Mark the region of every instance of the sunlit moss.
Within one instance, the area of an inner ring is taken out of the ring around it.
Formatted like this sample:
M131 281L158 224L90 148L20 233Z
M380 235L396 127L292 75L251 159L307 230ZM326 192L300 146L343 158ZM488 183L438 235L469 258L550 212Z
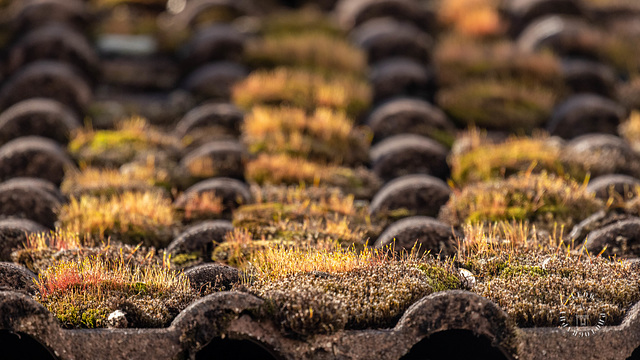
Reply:
M249 44L245 52L246 62L255 67L272 67L283 66L298 67L325 73L335 73L339 72L363 76L367 67L365 55L361 50L354 47L345 40L321 33L307 33L297 34L266 36Z
M469 140L471 148L463 152L454 154L450 157L451 173L452 180L459 185L474 182L485 181L503 177L507 177L516 173L528 170L535 172L546 171L550 173L565 174L565 167L560 160L561 146L553 142L545 134L532 137L513 137L503 142L495 144L488 141L478 132L471 131L467 136L478 138Z
M507 179L469 185L459 190L455 190L450 199L442 208L440 214L441 219L455 226L467 223L482 222L490 222L502 220L527 220L535 224L540 228L550 230L564 226L568 229L593 213L603 208L604 204L585 189L587 185L581 185L572 180L568 180L544 173L539 174L523 173L512 176Z
M266 299L270 315L287 332L296 337L304 337L316 334L330 333L343 329L383 328L392 326L410 305L421 298L435 291L458 288L460 283L455 271L450 264L412 257L395 258L387 257L384 250L365 250L359 253L352 249L345 250L340 248L321 251L309 251L292 248L272 248L256 255L252 263L256 265L250 281L245 289Z
M552 89L538 86L531 87L512 80L504 81L489 80L491 81L470 81L453 87L440 90L437 95L437 103L457 122L461 125L474 125L479 127L495 129L522 130L529 131L544 124L549 118L557 96Z
M606 315L606 326L618 324L629 307L640 299L640 289L637 285L640 279L629 263L612 260L586 253L583 249L566 248L560 238L537 238L527 225L500 222L491 226L477 225L465 227L465 240L461 244L457 258L460 264L474 274L476 281L471 290L495 302L521 327L545 327L562 325L562 315L571 320L580 311L588 317L590 324L595 325L602 314Z
M370 87L364 80L344 74L331 76L322 75L307 71L284 68L277 68L273 70L258 70L253 72L243 81L235 85L233 89L233 99L235 103L246 109L256 105L288 105L301 108L310 111L318 107L325 107L344 111L350 116L355 117L361 113L370 106L372 95Z
M502 21L499 11L500 0L450 0L441 2L437 11L439 20L443 23L452 27L454 31L467 36L478 37L499 35L506 29L506 25Z
M302 184L336 186L349 193L353 193L360 197L372 196L380 185L380 180L371 172L361 167L354 169L332 165L325 165L300 158L291 157L287 155L272 155L260 154L257 158L247 164L245 175L250 180L260 184Z
M174 317L191 302L196 299L196 294L191 290L188 279L183 274L162 266L131 266L123 259L116 261L110 261L97 257L89 257L76 261L60 261L40 274L36 284L38 289L36 300L40 302L50 311L57 316L64 327L73 328L83 328L106 327L109 314L117 309L127 314L130 327L158 327L167 326Z
M108 168L86 167L78 171L67 172L61 186L61 190L64 194L78 197L84 194L98 196L104 195L109 196L127 191L140 192L159 191L162 189L154 187L157 185L168 185L172 181L167 170L156 168L153 164L149 163L145 166L133 166L129 167L129 171L125 171Z
M143 152L162 152L171 156L177 156L181 145L178 139L163 133L149 125L145 119L138 117L134 117L118 124L116 130L95 130L89 127L79 130L74 133L68 146L70 153L80 161L93 165L106 165L119 166L132 160L139 154Z
M523 54L514 43L505 41L493 41L481 42L458 36L449 36L440 41L434 52L434 62L436 67L439 84L443 87L453 86L474 79L513 80L527 86L542 86L549 87L556 93L562 93L562 81L560 60L550 52L529 53Z
M225 209L221 198L209 192L204 192L202 193L194 194L187 199L183 208L179 209L183 214L183 220L186 222L191 222L199 220L204 220L218 218L220 217Z
M58 216L61 228L75 233L88 234L99 239L109 238L131 244L142 242L146 245L160 247L166 246L173 237L178 223L170 199L154 192L139 193L125 192L111 197L98 197L83 195L79 198L71 197L70 201L58 210Z
M340 27L321 11L313 7L305 7L301 9L292 11L278 11L265 17L261 25L261 31L266 36L297 34L308 33L320 33L337 37L340 37L344 35Z
M620 133L624 138L632 147L636 152L640 152L640 111L636 110L631 112L631 113L627 120L621 124L619 129Z
M360 164L367 162L369 156L368 151L371 138L371 134L362 128L353 129L353 121L342 113L325 108L319 108L311 115L307 115L302 109L290 108L273 108L260 106L253 108L251 113L246 117L243 127L244 141L248 144L250 153L280 153L333 163Z

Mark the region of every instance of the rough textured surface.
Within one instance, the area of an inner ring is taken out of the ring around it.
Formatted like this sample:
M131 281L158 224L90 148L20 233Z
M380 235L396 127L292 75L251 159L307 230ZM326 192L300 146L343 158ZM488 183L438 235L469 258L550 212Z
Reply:
M406 209L414 215L437 216L440 209L449 199L451 191L444 181L428 175L408 175L393 180L388 183L376 193L371 202L370 208L371 214L402 209Z
M398 360L431 334L455 329L471 331L475 335L485 336L505 353L514 357L517 350L521 359L546 359L552 354L561 358L589 357L596 352L603 359L626 359L640 342L640 306L633 307L621 325L600 329L597 336L577 337L567 330L554 328L515 329L502 311L495 304L472 293L456 290L431 295L414 304L405 314L395 328L383 330L344 331L329 335L319 335L304 342L281 336L273 323L257 320L253 314L257 314L263 302L254 296L236 292L223 292L210 295L193 304L182 312L169 328L148 330L136 329L85 331L60 329L53 318L38 304L23 295L10 292L0 292L0 323L4 329L32 334L64 359L108 359L125 357L129 359L170 358L195 355L215 338L248 339L262 344L284 359L375 359ZM122 344L121 337L125 337L129 340Z
M627 198L627 196L635 194L633 192L637 186L640 186L640 180L634 177L628 175L612 174L597 177L591 180L587 186L587 190L594 193L600 199L606 200L611 196L615 194L623 198Z
M185 275L189 278L192 289L199 291L202 294L211 291L219 291L230 290L234 285L240 281L241 277L241 273L235 268L229 266L218 264L203 264L185 271Z
M65 172L67 168L74 168L75 165L68 156L57 143L49 139L35 136L28 136L15 139L3 145L0 149L0 180L6 180L15 177L39 177L50 181L59 186L62 181Z
M11 252L26 242L26 235L30 233L46 232L48 229L41 225L31 220L10 218L11 219L6 219L0 220L0 261L7 261L11 260Z
M70 65L61 62L49 61L37 61L22 67L8 79L0 90L0 108L5 108L23 100L36 97L46 97L54 99L64 104L81 113L88 105L92 97L92 91L84 78Z
M623 139L616 136L605 134L587 134L575 138L567 143L560 155L560 160L567 164L578 166L593 177L610 174L623 174L635 177L640 177L640 155L634 152L629 145Z
M223 242L227 233L233 230L233 226L229 221L223 220L208 220L188 227L174 240L170 243L166 250L174 255L174 261L176 261L176 256L180 254L189 255L196 255L205 261L211 259L211 253L217 244Z
M0 291L18 291L33 294L36 289L34 281L37 277L31 271L24 267L8 262L0 262Z
M383 181L388 181L405 175L416 174L427 174L442 179L446 179L450 173L447 161L448 149L434 140L422 136L411 134L391 136L370 148L371 166L375 174L379 176Z
M431 254L444 256L453 254L455 246L455 236L461 236L453 231L450 225L445 224L433 218L427 217L417 216L403 219L396 222L389 226L378 238L374 244L374 247L381 247L390 246L397 251L411 251L415 248L419 253L430 252Z
M0 217L5 217L26 218L52 229L57 218L55 211L62 203L61 199L52 194L44 188L36 185L27 181L7 181L0 184Z
M599 253L603 252L606 256L629 257L636 257L640 256L640 237L637 235L640 234L640 218L632 218L625 220L616 222L597 230L593 231L587 235L587 239L585 245L591 253Z
M369 76L371 81L374 94L374 101L378 101L398 96L410 96L428 99L429 100L433 99L436 87L434 74L432 70L413 60L406 58L399 57L383 60L373 65Z
M606 98L591 94L579 94L571 97L557 107L554 112L546 128L551 134L570 139L582 135L591 133L616 134L618 125L624 118L626 114L625 109L618 104Z
M76 129L80 126L80 122L76 115L66 106L52 99L40 98L35 98L22 101L8 108L0 114L0 144L3 144L11 140L19 137L32 135L50 138L62 144L67 143L72 130Z
M246 161L246 150L243 145L235 141L213 141L202 145L183 157L179 165L192 177L198 179L213 177L229 177L239 179L244 179L244 164Z
M368 61L372 64L384 59L400 56L408 57L420 62L428 60L431 56L433 41L431 37L416 27L410 24L399 22L389 18L377 18L368 21L360 25L352 30L351 35L353 42L364 50L368 56Z
M228 130L233 134L238 135L244 116L242 111L234 105L226 103L207 103L194 108L187 113L175 126L176 134L181 137L189 134L195 137L201 131L209 127L217 127Z

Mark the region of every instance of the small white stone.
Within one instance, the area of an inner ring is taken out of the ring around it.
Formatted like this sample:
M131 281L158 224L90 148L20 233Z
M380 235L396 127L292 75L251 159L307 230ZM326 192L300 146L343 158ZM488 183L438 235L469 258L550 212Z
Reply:
M115 310L108 316L107 320L107 324L109 328L126 328L128 325L128 321L126 318L126 313L120 310Z
M476 285L476 280L474 276L471 271L468 270L463 268L458 269L461 279L461 285L466 288L469 289L474 288L472 287Z

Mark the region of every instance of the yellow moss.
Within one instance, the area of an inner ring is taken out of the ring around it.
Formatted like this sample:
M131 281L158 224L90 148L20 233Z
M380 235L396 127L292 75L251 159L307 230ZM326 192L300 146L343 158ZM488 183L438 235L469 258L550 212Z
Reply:
M245 55L247 62L255 67L267 67L286 66L299 67L328 73L335 72L341 72L351 74L363 75L367 67L365 56L363 52L349 44L346 40L322 33L305 33L301 34L279 35L269 35L248 44Z
M138 319L139 323L130 324L134 327L154 327L167 325L178 312L196 298L190 287L188 278L181 273L160 265L140 267L129 263L123 258L113 261L96 256L71 261L60 261L40 274L36 283L38 290L36 299L57 316L65 327L105 327L107 315L131 302L144 316ZM137 314L127 314L132 317Z
M530 130L539 126L548 120L556 99L556 95L552 89L544 87L530 87L513 80L503 81L482 81L476 80L450 88L443 89L437 93L437 101L448 114L460 124L499 129L522 130Z
M259 70L252 73L243 81L235 85L233 89L233 99L235 103L246 109L258 104L273 105L288 105L302 108L306 110L312 110L318 107L328 107L333 109L345 111L349 116L356 116L369 107L372 95L370 87L364 80L355 78L348 75L332 76L325 76L310 72L285 68L278 68L273 70Z
M184 221L193 221L199 219L210 219L221 215L224 209L224 205L222 203L222 198L218 197L214 194L208 192L204 192L193 196L188 199L183 210L184 212Z
M174 214L170 199L153 192L139 193L126 192L110 197L98 197L83 195L79 198L71 197L70 201L58 210L58 217L62 229L82 234L89 234L101 239L112 236L123 242L136 243L142 241L147 245L162 246L172 239L172 229L178 224Z
M292 11L279 11L269 15L264 20L262 26L262 32L267 36L295 34L299 34L308 32L317 33L321 33L337 37L344 36L343 32L337 24L331 21L330 17L327 17L325 13L314 7L307 6L301 9Z
M314 249L295 247L273 246L253 255L251 262L255 275L262 279L274 280L296 274L316 271L331 274L345 273L357 268L386 261L387 250L377 249L366 247L361 251L356 251L352 248L344 248L337 244L333 244L324 249Z
M83 168L79 171L68 171L61 185L61 190L64 194L78 196L83 194L100 195L110 195L123 192L127 190L134 191L151 191L158 184L165 184L170 182L169 175L166 170L157 169L150 160L146 165L136 166L125 172L116 169L106 168L100 168L88 166Z
M249 146L250 152L255 153L263 152L272 153L281 153L335 163L352 163L365 162L368 158L368 152L371 136L365 129L353 129L353 121L340 112L325 108L319 108L311 115L307 115L304 110L293 108L276 108L256 106L246 118L243 126L244 140Z
M537 172L544 171L564 175L564 168L559 159L561 148L550 143L547 135L542 134L531 137L513 137L504 142L496 144L490 143L484 139L475 139L478 144L472 145L471 150L458 154L454 154L450 158L452 177L456 184L461 185L472 182L485 181L501 177L507 177L521 171L530 170Z
M499 0L449 0L440 2L438 13L439 20L445 24L452 26L455 31L465 35L477 37L498 35L503 32L506 27L502 21L498 9L500 2Z
M634 110L625 122L621 124L619 129L620 133L630 144L635 151L640 151L640 111Z
M138 152L149 150L160 150L177 151L180 147L180 142L175 138L163 133L149 125L145 119L140 117L133 117L117 124L116 130L95 130L89 127L78 130L74 133L68 146L69 151L76 157L88 163L98 160L102 157L110 158L112 162L120 165L133 159Z
M502 220L527 220L535 223L538 227L549 230L553 229L557 225L572 226L605 206L602 202L586 191L586 184L581 185L572 180L568 180L544 173L538 174L525 173L515 175L503 180L474 184L464 187L461 191L455 190L449 201L441 209L440 218L449 223L456 226L467 223L482 222L490 222Z
M516 80L528 86L551 86L556 93L562 88L561 64L557 56L547 51L523 54L513 43L501 40L481 42L458 36L448 36L441 40L434 51L434 61L440 86L445 87L456 85L471 79Z
M78 233L63 229L57 229L48 233L28 233L25 245L24 243L24 248L29 250L36 251L47 249L60 250L81 248L85 242L81 238Z

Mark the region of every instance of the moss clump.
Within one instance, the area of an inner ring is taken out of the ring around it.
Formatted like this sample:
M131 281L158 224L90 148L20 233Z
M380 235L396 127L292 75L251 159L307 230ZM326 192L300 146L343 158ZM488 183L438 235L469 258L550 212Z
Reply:
M104 239L108 237L125 243L136 244L142 242L145 246L165 247L173 237L179 223L175 217L174 210L169 199L155 192L138 193L130 192L126 192L112 197L98 197L83 195L79 198L71 197L70 201L58 210L58 218L62 229L81 234L88 234L97 239Z
M581 248L565 247L560 237L540 237L525 223L499 222L489 226L475 225L465 226L465 239L459 246L457 260L460 265L473 273L476 280L470 290L497 303L520 327L562 326L561 315L565 316L571 323L577 314L588 315L590 325L595 325L603 313L606 317L605 326L618 324L630 306L640 300L640 274L632 269L630 263L590 255Z
M291 242L279 240L255 240L252 234L247 229L237 229L225 235L225 241L217 245L213 250L211 258L214 262L223 263L234 267L243 269L255 254L263 252L267 249L274 246L280 246L287 247L295 245Z
M438 18L441 23L451 27L454 32L471 37L487 37L499 35L506 29L506 25L502 22L499 10L500 0L485 0L481 1L473 0L450 0L439 3L437 10Z
M255 265L253 281L247 284L245 290L266 299L276 323L293 336L304 337L346 329L380 328L391 327L411 304L432 292L460 287L455 272L449 265L429 260L411 258L395 259L386 258L382 252L368 251L358 253L353 250L305 251L293 249L273 249L259 255L251 262ZM434 272L422 270L438 268Z
M90 257L75 261L60 261L40 274L37 282L38 290L35 298L58 317L65 328L83 328L106 327L108 314L118 309L125 313L130 327L158 327L167 326L179 312L196 299L197 295L192 291L187 278L183 274L162 266L149 266L143 267L131 266L123 259L116 261L108 261L98 257Z
M340 27L329 19L323 12L316 8L312 7L306 7L299 10L291 11L278 11L264 18L261 28L262 33L266 36L287 35L294 34L315 33L319 33L341 38L344 34Z
M531 87L512 80L504 81L471 81L452 87L440 90L437 95L437 103L456 121L462 126L473 125L485 128L497 129L522 130L529 131L545 123L550 116L556 97L552 89L538 86Z
M598 321L601 313L606 315L606 325L618 324L628 308L640 299L639 275L631 269L629 264L597 257L557 254L545 256L534 253L525 253L509 258L504 253L500 258L505 265L502 271L477 283L473 291L497 303L522 327L547 326L561 326L561 311L565 312L568 319L574 319L581 309L589 318L589 323L594 326Z
M340 112L333 111L326 108L319 108L311 115L307 115L303 109L287 108L254 107L251 112L246 118L243 126L244 140L249 145L249 151L253 153L267 152L273 154L281 153L313 160L339 164L361 164L367 162L369 156L368 152L371 139L371 134L363 128L353 128L353 121Z
M152 163L145 166L139 166L131 167L130 171L125 171L108 168L85 167L79 171L68 171L61 185L61 191L66 195L78 197L82 195L103 196L111 196L129 191L130 192L150 192L155 191L162 192L161 188L156 187L156 185L168 185L170 182L170 176L167 171L155 168Z
M141 245L133 246L124 244L104 242L101 243L95 239L66 230L58 229L49 233L29 234L23 248L19 249L12 253L12 261L28 268L36 274L40 274L59 261L77 261L91 256L110 261L124 259L131 265L143 266L161 264L168 259L159 256L154 248L148 248Z
M366 239L375 238L389 221L385 219L370 219L368 207L356 204L352 195L345 196L334 188L301 188L271 187L264 191L257 192L254 196L256 204L242 206L234 212L233 224L236 229L244 229L242 233L237 232L228 237L217 251L224 254L233 254L238 253L245 259L251 259L246 255L259 251L264 251L264 246L272 246L276 245L321 248L338 244L345 247L355 246L360 249L364 247ZM216 260L221 261L218 254Z
M245 228L252 232L256 239L275 240L282 240L299 244L316 244L328 241L338 241L347 245L356 244L362 245L363 239L369 238L368 233L381 232L381 227L368 224L364 214L339 215L330 211L322 212L315 211L323 206L311 202L307 207L303 204L293 204L267 203L265 204L248 205L239 208L234 215L234 226Z
M635 152L640 152L640 111L636 110L632 111L628 119L623 123L619 127L619 131L622 136L630 145Z
M322 73L345 73L354 75L363 76L367 66L365 55L362 51L354 47L345 40L321 33L303 33L305 34L277 35L269 35L250 43L245 51L245 60L254 67L266 67L271 68L279 66L285 66L308 69Z
M338 187L348 193L354 194L358 197L371 197L380 187L380 180L370 171L362 167L354 169L332 165L325 165L300 158L295 158L284 154L272 155L260 154L257 158L247 164L245 174L246 178L259 184L303 184L333 186Z
M586 185L580 185L574 181L543 173L539 174L523 173L501 180L496 180L491 182L468 185L460 191L455 191L448 202L440 211L440 219L455 226L467 223L482 222L492 222L502 220L528 220L539 228L549 230L562 227L569 228L605 206L602 202L586 191Z
M233 224L236 229L243 229L232 234L216 249L216 262L231 257L248 260L253 253L265 251L265 246L294 246L323 249L329 246L355 247L362 250L368 238L376 238L390 221L386 218L370 218L368 206L355 202L353 195L345 195L336 188L318 187L277 187L269 186L261 190L254 186L253 191L255 204L242 206L234 212Z
M370 87L364 80L344 74L329 76L306 71L284 68L277 68L273 70L260 70L252 72L245 80L235 85L233 89L233 100L238 106L248 109L258 104L269 105L289 105L311 111L318 107L326 107L336 110L344 111L349 117L356 117L370 106L372 95Z
M221 218L225 209L222 198L217 196L213 193L209 192L192 194L188 196L184 206L177 209L182 215L183 222L192 222L211 219Z
M501 143L490 143L476 132L470 132L471 149L460 153L454 153L450 158L452 180L459 185L505 177L528 170L537 173L544 171L564 175L565 169L559 158L561 150L560 146L554 143L545 135L530 137L513 137Z
M150 126L144 118L134 117L128 120L118 124L116 130L95 130L91 128L82 129L74 133L68 147L71 154L80 161L97 166L119 166L131 161L141 154L148 154L161 153L169 157L177 157L181 146L178 140Z
M440 41L435 51L434 57L439 83L442 87L448 87L463 83L472 79L481 80L485 79L502 80L512 80L527 86L540 86L552 88L555 93L563 87L560 62L556 56L549 52L523 54L512 42L500 41L489 41L481 42L458 36L450 36Z

